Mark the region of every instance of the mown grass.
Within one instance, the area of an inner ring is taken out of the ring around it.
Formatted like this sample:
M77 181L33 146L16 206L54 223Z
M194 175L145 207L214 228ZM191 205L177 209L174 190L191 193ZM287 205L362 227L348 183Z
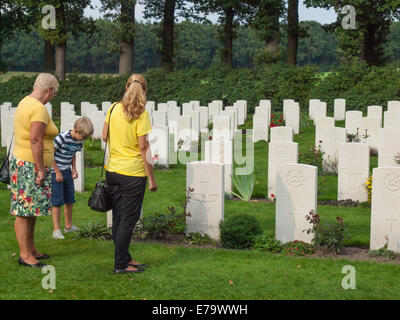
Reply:
M113 275L114 247L112 241L88 240L72 240L73 235L67 233L65 241L55 241L51 239L52 227L51 217L37 218L36 243L39 250L52 256L47 262L56 268L56 289L52 293L42 288L41 282L44 275L38 270L17 266L18 248L13 227L14 219L9 213L9 192L4 185L0 185L0 202L2 206L0 213L0 271L1 275L0 290L0 299L218 299L400 299L399 265L356 261L310 258L295 258L249 250L235 250L192 248L164 243L134 243L131 247L132 257L151 266L144 273L132 275ZM186 170L184 165L178 164L167 170L156 170L155 175L160 189L155 193L146 192L144 204L144 216L166 211L168 206L173 206L181 210L185 199ZM344 208L322 205L317 208L322 218L332 222L336 216L341 216L349 227L351 238L345 245L369 247L370 217L370 208ZM242 212L256 217L265 233L271 236L275 235L275 207L273 203L225 200L225 219ZM73 220L77 226L98 222L106 224L106 215L92 211L87 206L89 195L100 175L100 167L85 168L85 192L76 196ZM268 149L266 142L260 142L255 145L255 164L256 184L253 197L266 198L267 192ZM340 283L345 275L340 272L345 265L353 265L356 270L357 290L343 290ZM314 126L302 128L302 133L294 138L299 144L299 151L306 150L314 141ZM318 200L336 199L337 177L329 175L327 187ZM102 162L99 142L86 142L86 149L90 154L92 166Z

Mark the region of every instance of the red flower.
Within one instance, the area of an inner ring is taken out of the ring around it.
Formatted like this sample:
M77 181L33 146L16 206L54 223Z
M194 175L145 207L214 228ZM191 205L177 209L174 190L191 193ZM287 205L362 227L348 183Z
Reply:
M280 123L284 120L281 119L277 121L281 122Z
M20 191L19 189L19 194L22 195L23 195L24 191L21 189Z
M17 179L18 175L17 174L13 174L13 177L12 175L11 179L13 183L17 183Z
M27 197L26 200L28 203L31 202L32 198L31 200L31 197Z
M270 195L271 198L275 198L275 195L273 194Z
M212 140L212 136L209 136L209 140Z

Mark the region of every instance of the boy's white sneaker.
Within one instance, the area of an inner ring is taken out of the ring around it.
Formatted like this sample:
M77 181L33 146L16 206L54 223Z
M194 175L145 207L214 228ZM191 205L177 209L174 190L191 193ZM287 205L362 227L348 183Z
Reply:
M64 233L75 232L79 230L75 225L72 225L70 229L68 229L64 228Z
M59 228L58 230L54 231L53 232L53 236L52 234L53 239L65 239Z

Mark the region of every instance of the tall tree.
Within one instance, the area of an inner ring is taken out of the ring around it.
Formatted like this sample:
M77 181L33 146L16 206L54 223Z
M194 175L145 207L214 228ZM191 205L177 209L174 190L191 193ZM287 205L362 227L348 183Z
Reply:
M25 8L28 16L31 21L31 27L37 31L39 35L43 38L45 43L44 50L44 70L49 71L55 70L56 76L61 80L65 80L66 76L67 42L67 33L70 32L74 37L78 37L82 32L93 33L94 29L94 19L84 17L84 9L92 5L90 0L18 0ZM43 24L43 20L45 20L49 13L43 13L42 10L45 6L51 7L50 12L55 10L55 24L54 29L47 24Z
M287 63L292 66L296 66L297 64L298 39L299 37L299 16L298 12L299 0L288 0L288 29L287 34L288 42Z
M237 38L237 28L240 24L240 22L245 21L252 11L250 5L246 1L232 0L196 0L194 3L195 11L201 12L205 15L212 14L212 13L220 15L219 22L221 26L222 33L219 40L224 44L224 48L222 52L222 60L228 69L232 69L233 63L233 40Z
M331 26L339 39L340 52L343 60L347 61L356 58L366 61L370 65L382 65L385 61L384 50L383 46L387 39L392 21L400 18L400 4L399 0L304 0L307 6L328 8L334 8L338 14L337 22ZM356 28L343 28L343 21L349 13L342 13L342 8L349 5L355 7L355 16L350 18L356 18Z
M111 19L114 23L114 36L119 42L119 73L120 75L133 72L134 68L135 22L135 8L137 1L135 0L101 0L102 4L102 11L107 12L105 16Z
M16 0L2 0L0 3L0 72L4 72L7 67L3 60L1 58L1 49L3 44L5 40L11 37L15 31L21 28L26 28L28 22L27 21L24 9Z
M184 17L188 18L193 11L187 9L185 5L189 1L179 0L141 0L141 4L145 5L144 16L147 19L153 19L157 21L161 21L162 26L160 34L161 42L161 49L159 49L161 56L161 65L168 73L175 69L174 63L175 51L175 24L177 17Z
M280 28L280 18L285 14L285 2L282 0L246 0L253 8L253 13L250 17L249 22L250 26L257 31L259 38L263 40L265 44L265 50L262 54L264 60L268 62L277 62L279 59L279 47L281 39Z

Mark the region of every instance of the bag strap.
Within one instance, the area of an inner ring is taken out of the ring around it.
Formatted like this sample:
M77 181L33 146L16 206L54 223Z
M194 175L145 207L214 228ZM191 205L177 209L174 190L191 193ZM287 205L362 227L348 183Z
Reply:
M110 122L111 116L111 115L117 103L116 101L112 107L111 111L110 112L108 124L107 137L105 147L104 155L103 159L103 163L101 173L101 180L103 177L103 173L105 162L107 146L109 133L110 132L110 128L111 120Z
M7 154L7 159L9 159L11 149L13 141L14 136L14 132L13 132L11 141Z

